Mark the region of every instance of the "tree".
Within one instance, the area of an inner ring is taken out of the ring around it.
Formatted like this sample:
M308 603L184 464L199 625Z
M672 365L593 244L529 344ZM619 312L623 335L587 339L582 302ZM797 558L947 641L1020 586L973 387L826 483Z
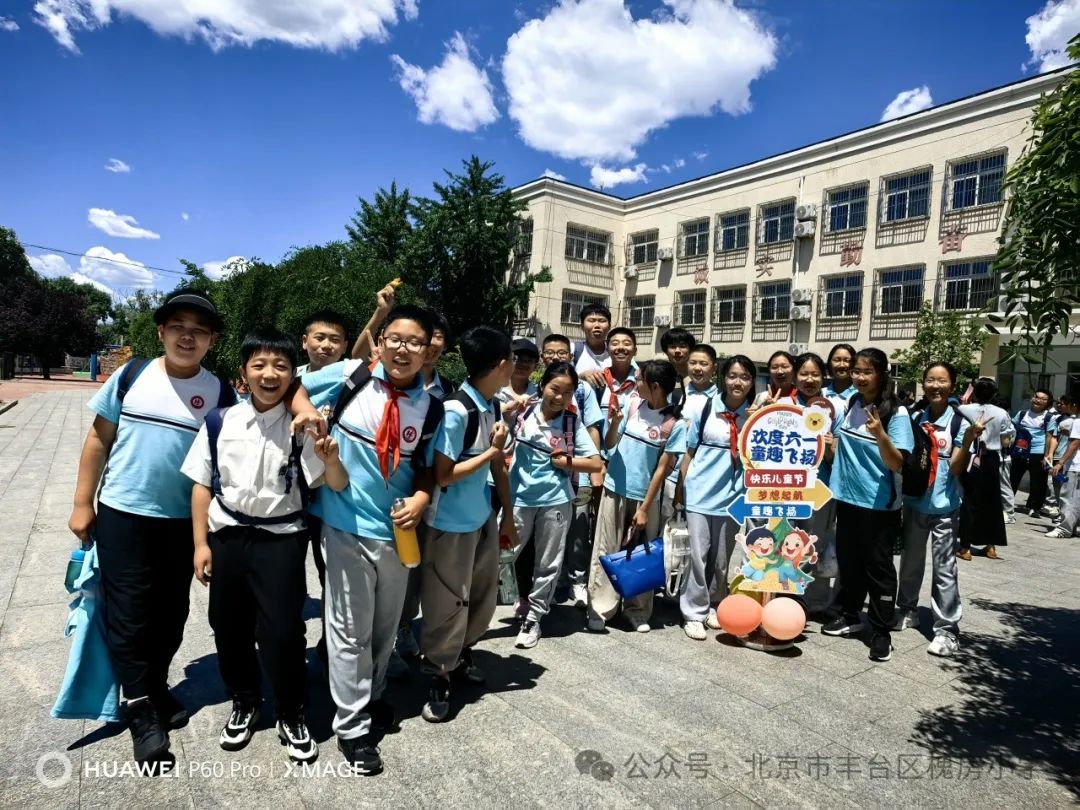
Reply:
M1072 310L1080 305L1080 69L1068 73L1057 89L1039 99L1031 123L1031 135L1023 153L1005 177L1005 190L1009 197L1000 250L993 265L1000 278L1003 315L989 315L989 330L998 334L1000 324L1016 335L1005 343L1000 363L1018 357L1033 365L1044 364L1053 338L1069 333ZM1072 59L1080 62L1080 33L1070 40L1067 51Z
M924 302L917 319L915 337L909 348L894 352L891 359L902 367L898 382L911 387L921 382L923 372L930 363L944 361L956 367L962 379L975 377L980 369L975 357L981 352L984 338L983 326L977 317L965 316L955 312L935 313L931 302Z
M376 191L373 203L360 198L358 211L346 226L346 230L354 247L363 252L366 260L387 267L396 267L412 231L412 224L409 219L412 202L408 189L398 192L396 182L392 182L389 190L383 189Z
M113 300L110 294L90 284L79 283L68 277L60 277L46 280L47 285L52 291L75 294L82 297L94 319L99 325L103 325L113 314Z

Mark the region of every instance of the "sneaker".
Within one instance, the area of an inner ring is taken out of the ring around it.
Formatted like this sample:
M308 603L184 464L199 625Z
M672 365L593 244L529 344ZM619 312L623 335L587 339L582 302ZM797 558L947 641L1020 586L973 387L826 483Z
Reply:
M822 627L822 633L831 636L848 636L856 634L863 630L865 626L859 615L854 616L844 615L833 620Z
M485 675L482 669L474 663L472 655L472 649L467 647L463 649L457 671L464 675L467 680L473 683L484 683L485 679Z
M318 746L311 737L302 714L295 719L291 720L279 719L277 723L278 734L280 743L285 746L289 757L292 761L301 763L314 761L318 756Z
M393 730L398 726L399 720L396 710L390 703L381 698L379 699L370 701L366 709L371 719L372 726L376 731L385 732Z
M1006 513L1005 516L1004 521L1005 525L1016 524L1017 522L1014 516Z
M956 557L962 560L967 561L971 561L973 557L970 548L962 548L956 551Z
M450 708L450 684L448 680L436 675L432 680L427 701L422 710L422 716L424 720L434 723L442 722L447 718Z
M597 615L598 616L591 616L588 618L586 627L589 632L596 633L603 633L606 628L606 622L604 618Z
M574 606L580 608L586 608L588 604L588 591L585 584L574 584L572 587L572 595Z
M189 712L172 694L166 685L164 690L151 694L149 698L155 709L163 725L171 731L186 726L190 718Z
M1060 517L1061 513L1059 509L1052 507L1044 507L1038 511L1039 516L1054 519Z
M870 660L881 662L890 661L892 648L890 635L886 633L875 633L871 639L870 645L869 656Z
M707 636L705 625L699 621L687 621L684 625L684 632L687 637L693 640L700 641L706 640Z
M238 751L245 747L253 736L255 726L259 717L259 710L257 705L247 704L234 699L231 714L219 737L219 744L222 749L228 751Z
M125 712L133 743L134 758L138 763L155 762L166 756L170 747L170 740L153 704L148 697L127 703Z
M411 675L411 670L408 664L395 648L392 652L387 667L386 678L393 680L399 680L407 678Z
M345 759L350 765L354 773L366 776L378 774L384 769L378 747L374 743L370 735L364 735L353 739L338 739L338 747Z
M519 620L523 620L528 615L529 607L529 599L525 596L519 596L515 604L515 617Z
M530 621L526 620L522 625L515 641L515 647L523 649L530 649L536 646L541 636L541 630L537 621Z
M898 610L894 626L895 630L900 631L919 626L919 621L917 611L913 610Z
M952 633L942 632L935 635L934 639L929 645L927 649L928 654L941 657L948 657L959 650L959 644L957 639Z
M398 654L402 657L414 657L419 655L420 650L413 631L411 622L407 622L399 625L395 644L395 648Z
M648 619L642 614L636 611L624 611L623 614L626 621L633 630L640 633L645 633L650 632L651 628Z
M1044 537L1056 539L1067 539L1071 537L1071 535L1060 528L1055 528L1045 533Z
M710 630L721 630L722 628L718 621L715 609L711 609L704 623L706 628Z

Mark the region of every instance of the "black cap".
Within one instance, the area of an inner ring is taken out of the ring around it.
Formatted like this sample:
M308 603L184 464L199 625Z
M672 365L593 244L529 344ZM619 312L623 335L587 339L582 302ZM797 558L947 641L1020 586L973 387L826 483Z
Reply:
M512 346L512 350L515 355L522 354L528 354L533 356L538 359L540 355L538 348L534 342L524 338L520 338L513 341Z
M159 325L163 325L175 311L182 309L194 310L205 314L210 320L213 330L217 332L224 332L224 322L210 299L204 294L195 290L181 290L170 295L166 300L154 313L154 321Z

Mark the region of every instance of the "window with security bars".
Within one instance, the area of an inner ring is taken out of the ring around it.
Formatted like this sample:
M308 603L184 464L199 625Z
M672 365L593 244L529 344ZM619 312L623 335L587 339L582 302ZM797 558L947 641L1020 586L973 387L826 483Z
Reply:
M824 304L822 308L824 318L853 318L861 315L863 273L856 273L832 277L824 279L823 292Z
M794 213L795 203L793 199L787 201L761 206L759 210L760 220L758 239L759 244L767 245L792 240L794 229Z
M572 290L564 290L561 305L561 324L580 325L580 312L585 305L592 303L598 303L607 304L607 298L603 296L580 292Z
M791 298L791 281L759 284L757 290L758 305L757 309L758 321L765 322L784 321L789 319Z
M705 290L684 291L678 294L678 302L676 310L677 319L677 325L683 326L702 325L706 322L705 313L706 309L707 295Z
M930 208L930 196L932 173L932 167L927 167L907 173L885 178L883 184L882 223L887 224L928 217Z
M828 231L832 232L865 228L866 224L867 201L869 183L865 182L846 187L828 191L826 195L828 218Z
M949 311L967 311L984 309L996 292L996 279L991 272L991 261L987 259L951 263L943 265L942 274L944 287L942 303L942 309Z
M692 258L706 255L708 251L709 233L709 219L704 219L680 224L681 238L681 250L680 258Z
M517 251L520 255L531 255L532 251L533 233L534 226L531 217L520 221L518 228Z
M750 209L728 213L719 214L717 218L717 251L730 251L747 249L749 242L748 236Z
M916 314L920 309L923 302L924 268L920 266L885 270L881 270L879 278L879 313L885 315Z
M655 305L655 295L650 295L629 297L626 302L627 312L627 325L631 328L652 327L654 323Z
M630 247L628 259L629 264L642 264L653 263L657 262L658 240L658 230L650 230L632 234L630 238Z
M712 309L712 321L713 325L744 323L746 314L746 287L733 287L729 288L715 288Z
M1002 151L990 155L953 162L948 166L948 210L952 211L978 206L1000 203L1002 199L1002 185L1005 172L1006 154Z
M610 233L568 224L566 232L565 257L600 264L609 264L609 250L611 237Z

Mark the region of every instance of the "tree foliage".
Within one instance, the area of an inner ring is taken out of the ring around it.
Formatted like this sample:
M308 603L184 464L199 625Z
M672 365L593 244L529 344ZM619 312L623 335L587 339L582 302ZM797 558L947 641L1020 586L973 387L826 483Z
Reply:
M916 335L909 348L893 352L892 360L903 367L897 381L903 385L910 386L921 383L924 370L932 362L948 362L956 367L962 379L972 378L978 374L979 367L975 357L981 352L985 335L981 323L977 318L953 312L936 313L931 302L924 302L918 316L916 327Z

